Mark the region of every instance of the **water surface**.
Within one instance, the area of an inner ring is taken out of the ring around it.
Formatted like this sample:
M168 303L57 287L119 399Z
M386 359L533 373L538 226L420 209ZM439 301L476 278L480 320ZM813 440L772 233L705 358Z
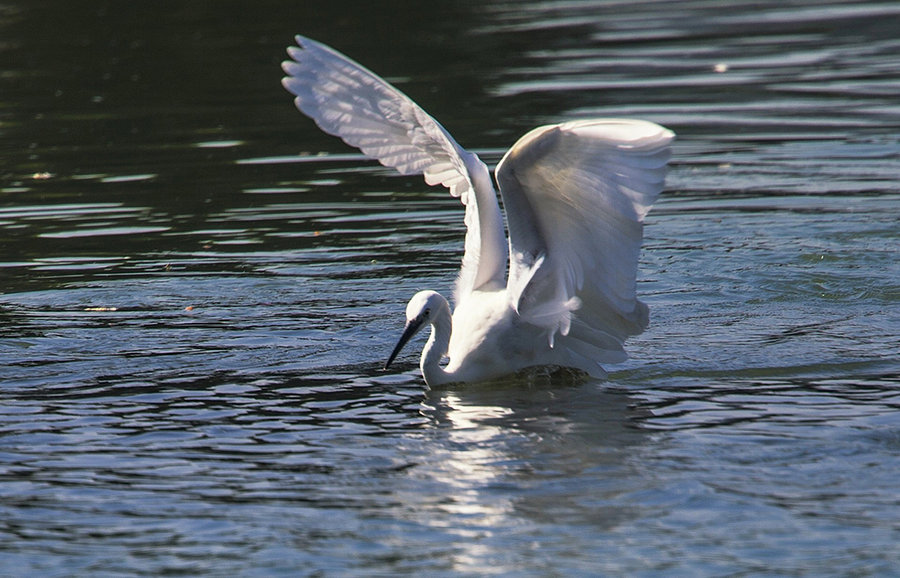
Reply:
M896 484L900 437L900 189L899 8L892 2L636 2L394 3L390 12L369 3L341 2L307 8L273 2L219 3L215 6L47 1L0 3L0 143L0 570L25 575L390 575L399 574L632 575L890 575L900 560L900 502ZM491 165L519 135L539 124L590 116L634 116L662 123L679 134L666 191L647 221L638 292L651 308L652 328L628 343L631 358L602 382L535 376L531 380L427 390L418 373L414 346L387 373L380 369L402 327L404 302L419 288L450 292L462 251L462 209L448 194L369 162L301 117L281 87L279 63L295 32L333 44L399 85Z

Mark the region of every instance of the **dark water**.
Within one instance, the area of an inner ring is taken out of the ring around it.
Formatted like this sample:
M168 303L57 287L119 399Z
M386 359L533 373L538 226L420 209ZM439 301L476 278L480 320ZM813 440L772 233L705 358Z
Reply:
M96 2L56 1L0 2L0 573L14 575L387 575L394 574L635 575L891 575L900 563L900 180L900 7L894 2L641 2L379 3ZM539 124L586 116L634 116L662 123L679 133L668 189L648 219L638 292L652 309L652 328L630 343L631 361L610 369L607 383L551 379L427 391L417 371L415 346L387 373L379 370L402 325L405 300L419 288L450 291L461 253L463 220L458 202L412 178L397 177L326 136L295 111L279 83L283 50L296 32L333 44L396 83L491 164L519 135Z

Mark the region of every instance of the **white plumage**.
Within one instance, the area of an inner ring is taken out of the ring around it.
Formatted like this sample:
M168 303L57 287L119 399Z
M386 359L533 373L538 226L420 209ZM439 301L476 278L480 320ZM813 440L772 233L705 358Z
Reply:
M480 158L460 147L446 130L409 98L375 74L325 45L297 36L298 45L287 49L292 60L283 63L285 88L295 95L295 105L322 129L403 174L423 174L428 185L442 184L465 204L465 251L454 294L454 311L440 294L426 290L415 295L407 307L407 326L387 365L418 330L432 324L432 333L421 355L421 369L428 385L486 380L530 367L548 365L580 369L594 376L606 376L600 364L624 361L624 339L644 331L648 322L648 308L636 298L636 273L644 218L662 189L673 132L648 121L617 119L585 119L536 128L517 141L494 170L506 214L508 240L490 173Z

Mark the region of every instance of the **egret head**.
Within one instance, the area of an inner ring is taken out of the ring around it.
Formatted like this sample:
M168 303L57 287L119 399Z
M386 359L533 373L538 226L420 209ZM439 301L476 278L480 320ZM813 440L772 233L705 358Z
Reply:
M407 342L424 327L434 322L437 317L445 312L449 317L449 305L446 299L437 292L428 290L416 293L409 302L406 309L406 323L403 333L385 365L384 369L388 368Z

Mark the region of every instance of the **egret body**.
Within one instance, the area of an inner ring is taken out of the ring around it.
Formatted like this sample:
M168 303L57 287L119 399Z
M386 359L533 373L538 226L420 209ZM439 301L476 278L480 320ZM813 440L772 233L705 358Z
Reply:
M620 119L584 119L536 128L517 141L496 167L495 175L506 214L506 228L489 170L476 155L460 147L446 130L408 97L369 70L323 44L298 36L288 51L291 59L283 63L283 84L295 97L295 105L322 129L403 174L423 174L428 185L442 184L465 205L465 250L454 292L455 309L436 291L419 291L406 306L406 328L385 367L389 366L406 342L424 327L431 326L431 334L422 352L420 366L427 385L487 380L531 367L554 366L579 369L597 377L606 376L601 364L625 361L624 339L642 332L648 324L648 308L636 298L636 274L644 218L662 189L673 132L648 121Z

